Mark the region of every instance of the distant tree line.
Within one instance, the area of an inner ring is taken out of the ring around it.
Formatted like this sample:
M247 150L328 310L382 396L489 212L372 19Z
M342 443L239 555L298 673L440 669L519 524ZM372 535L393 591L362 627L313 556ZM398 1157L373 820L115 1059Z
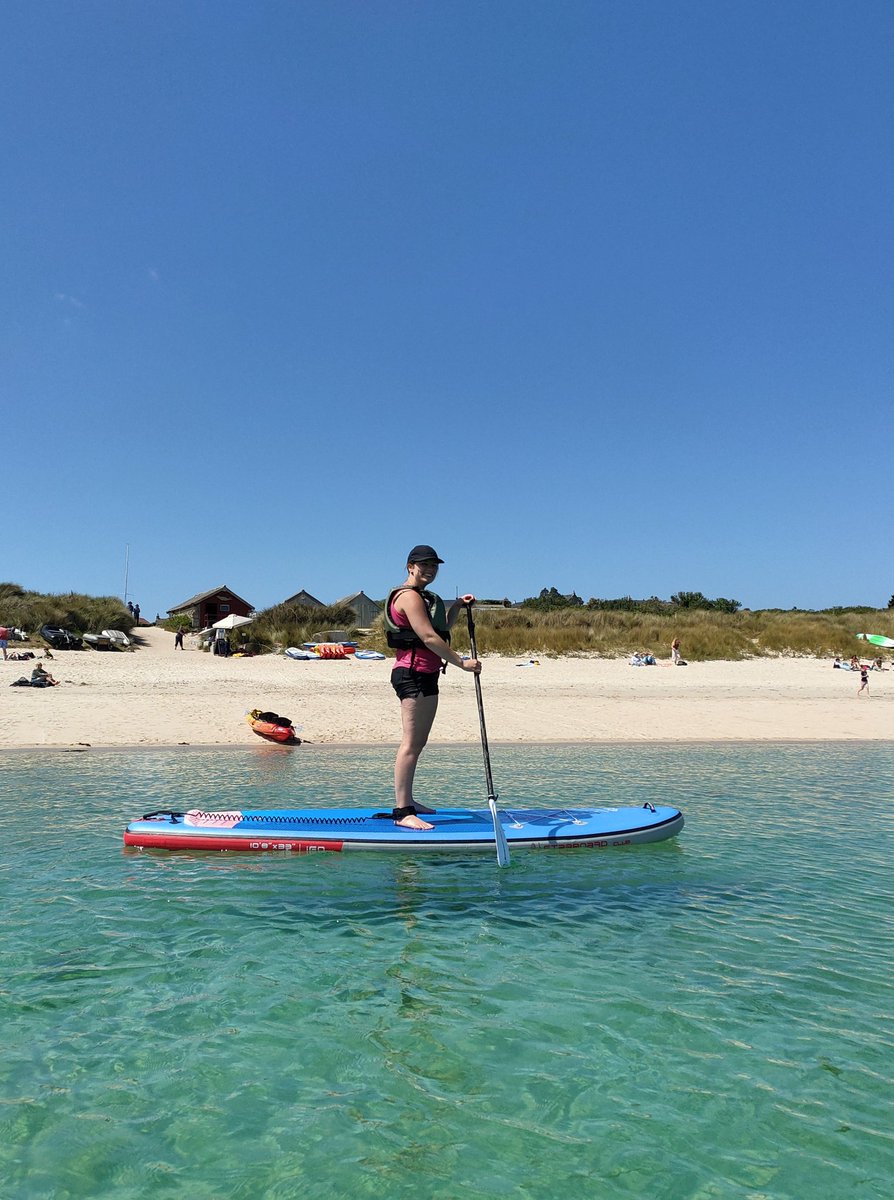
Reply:
M664 614L682 610L696 610L732 613L739 611L742 606L739 601L721 597L711 599L698 592L677 592L666 601L654 596L647 599L635 599L629 596L612 599L591 598L586 602L575 592L564 594L554 587L542 589L538 596L527 598L521 602L522 607L543 611L574 608L611 611L625 611L641 613Z

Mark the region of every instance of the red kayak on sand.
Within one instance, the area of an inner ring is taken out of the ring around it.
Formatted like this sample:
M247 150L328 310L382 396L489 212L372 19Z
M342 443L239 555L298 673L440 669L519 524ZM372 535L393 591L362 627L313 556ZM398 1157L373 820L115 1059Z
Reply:
M255 733L264 738L283 744L300 744L300 740L297 736L294 727L289 718L280 716L276 713L263 711L256 709L247 714L247 721Z

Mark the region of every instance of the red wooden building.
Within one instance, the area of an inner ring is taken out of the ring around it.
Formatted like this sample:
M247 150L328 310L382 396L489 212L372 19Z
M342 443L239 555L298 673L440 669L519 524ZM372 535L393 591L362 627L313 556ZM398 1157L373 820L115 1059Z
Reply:
M168 610L168 615L172 617L182 616L184 620L193 630L205 629L227 616L232 614L248 617L255 611L252 605L225 586L222 586L199 594Z

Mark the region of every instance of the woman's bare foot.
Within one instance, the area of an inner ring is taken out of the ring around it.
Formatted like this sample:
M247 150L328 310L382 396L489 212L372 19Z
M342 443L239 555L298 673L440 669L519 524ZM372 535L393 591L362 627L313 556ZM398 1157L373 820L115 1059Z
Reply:
M416 814L410 814L398 820L394 821L396 825L408 828L422 830L430 830L435 827L431 824L422 820Z

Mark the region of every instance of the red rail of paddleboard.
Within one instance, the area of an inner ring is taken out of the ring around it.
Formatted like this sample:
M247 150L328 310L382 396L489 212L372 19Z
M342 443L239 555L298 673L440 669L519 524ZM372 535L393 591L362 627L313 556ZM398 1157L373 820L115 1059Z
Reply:
M169 835L162 833L134 833L126 831L124 835L124 843L129 846L175 850L194 849L250 852L290 852L301 853L338 852L343 850L343 840L320 841L303 839L254 836L236 837L221 837L210 834Z

